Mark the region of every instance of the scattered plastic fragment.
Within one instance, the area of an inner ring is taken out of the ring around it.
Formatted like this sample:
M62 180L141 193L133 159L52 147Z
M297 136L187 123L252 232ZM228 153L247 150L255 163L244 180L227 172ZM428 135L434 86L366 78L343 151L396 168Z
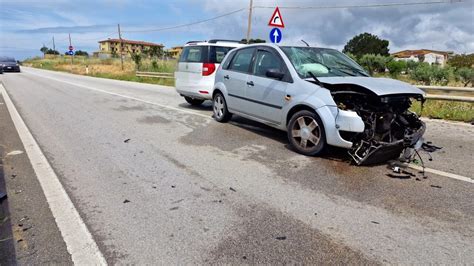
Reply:
M4 192L0 192L0 202L7 198L7 194Z
M15 190L15 194L18 194L22 193L22 190Z
M16 151L12 151L6 154L6 156L11 156L23 154L24 152L20 150L14 150Z
M371 221L371 223L376 224L381 224L379 222L375 221Z
M400 167L396 166L395 166L392 168L393 172L398 173L400 173Z
M404 170L402 170L401 173L409 175L413 177L416 177L416 175L408 171Z
M178 207L173 207L168 210L174 211L172 210L177 210L180 208Z
M236 190L234 188L230 187L229 189L234 192L236 192Z
M405 179L409 179L412 177L409 175L399 175L391 174L387 174L387 176L391 178Z
M176 188L176 186L175 185L171 185L171 188Z
M131 139L129 138L127 139L126 140L125 138L124 143L128 143Z
M431 187L440 189L441 188L443 187L436 185L430 185Z
M132 202L130 201L127 199L126 198L123 202L124 204L127 203Z
M280 236L275 238L278 240L286 240L287 237L285 236Z

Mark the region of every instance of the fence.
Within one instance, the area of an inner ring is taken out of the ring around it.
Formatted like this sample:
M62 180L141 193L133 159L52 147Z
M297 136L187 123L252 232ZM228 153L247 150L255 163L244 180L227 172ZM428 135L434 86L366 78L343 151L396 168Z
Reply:
M435 86L416 86L427 93L426 99L430 99L437 100L451 101L470 102L470 103L474 102L474 88L462 87ZM428 92L442 92L435 94L431 94ZM460 95L452 95L454 94L466 94L470 96Z
M137 71L136 74L137 77L148 77L159 78L163 78L174 79L174 73L156 72L143 72Z

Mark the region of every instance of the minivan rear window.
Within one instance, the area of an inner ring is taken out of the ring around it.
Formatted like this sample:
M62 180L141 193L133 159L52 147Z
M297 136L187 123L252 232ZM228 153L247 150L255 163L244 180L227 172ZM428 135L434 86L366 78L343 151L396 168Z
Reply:
M179 62L198 63L213 63L220 64L226 55L230 50L234 49L234 47L209 46L208 46L186 46L183 50Z

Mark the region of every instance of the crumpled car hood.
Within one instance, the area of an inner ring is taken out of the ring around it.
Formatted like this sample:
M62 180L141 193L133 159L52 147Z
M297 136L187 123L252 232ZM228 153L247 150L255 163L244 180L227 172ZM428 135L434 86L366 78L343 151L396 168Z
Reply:
M417 94L425 96L424 92L418 88L407 83L392 79L386 78L360 77L320 77L319 80L323 83L334 85L338 85L351 84L360 86L365 88L373 92L377 95L380 96L398 94Z

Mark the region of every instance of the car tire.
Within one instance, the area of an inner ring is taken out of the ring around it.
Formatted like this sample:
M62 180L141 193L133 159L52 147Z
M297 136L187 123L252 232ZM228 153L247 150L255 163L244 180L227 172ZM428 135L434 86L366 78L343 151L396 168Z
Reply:
M314 156L322 154L327 146L324 126L318 114L314 112L306 110L302 110L294 114L291 118L287 128L288 139L292 148L299 153L308 156Z
M186 96L184 97L186 101L190 104L194 106L198 106L202 104L204 101L205 100L196 99L189 97Z
M217 122L221 122L222 123L227 122L231 119L232 115L228 110L226 101L223 95L219 92L214 95L213 100L213 108L214 118Z

